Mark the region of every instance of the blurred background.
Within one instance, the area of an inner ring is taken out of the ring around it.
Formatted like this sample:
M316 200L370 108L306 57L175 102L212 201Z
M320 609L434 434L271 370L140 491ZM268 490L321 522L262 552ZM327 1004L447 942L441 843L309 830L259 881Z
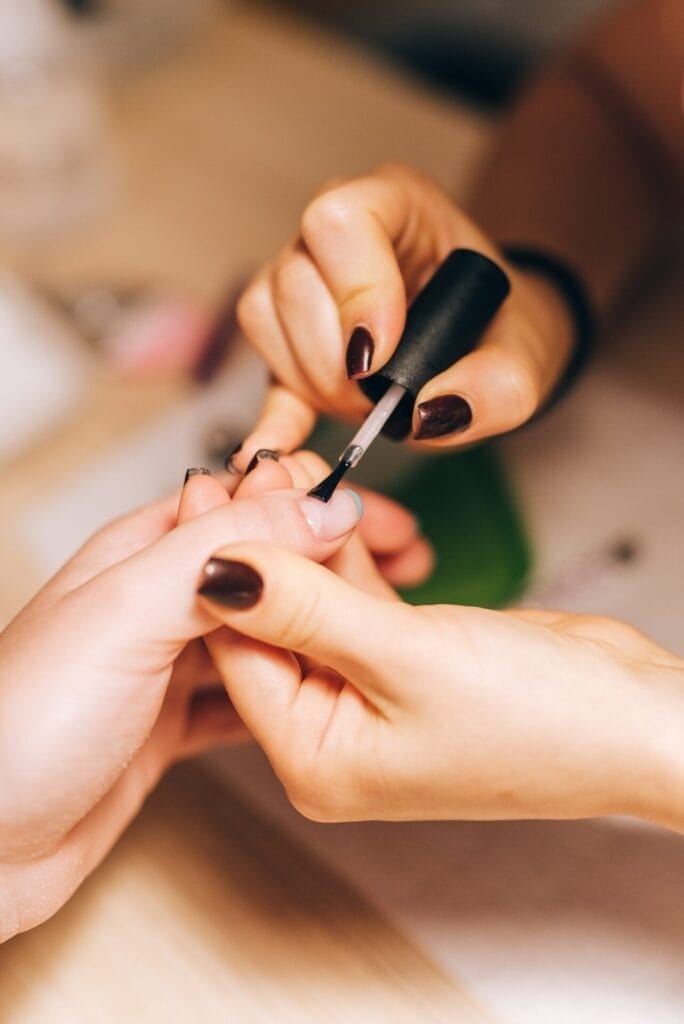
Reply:
M0 627L103 521L180 486L187 466L216 466L252 424L264 391L264 370L235 330L235 301L248 277L296 231L299 213L321 182L393 159L416 165L457 198L464 196L512 98L547 57L612 0L296 0L271 3L205 0L0 0ZM505 1021L523 1024L575 1024L577 1019L668 1024L682 1021L681 849L676 838L623 823L315 826L292 813L259 750L245 749L211 764L219 795L193 769L180 787L172 779L103 868L55 921L26 937L0 984L0 1016L18 1024L49 1020L224 1021L228 1005L237 1020L323 1020L385 1020ZM395 446L378 447L363 463L366 482L394 492L414 508L438 550L438 572L420 598L500 605L514 600L620 616L682 654L681 581L684 576L684 480L681 467L684 294L680 265L632 304L581 383L559 408L516 435L451 459L449 474ZM332 456L348 433L326 423L311 443ZM448 998L425 966L428 956L450 978ZM396 925L416 944L398 959Z
M155 378L148 400L154 406L169 375L206 385L181 435L168 437L163 456L130 471L133 494L112 484L75 515L62 514L69 527L61 544L55 522L41 549L41 570L54 569L99 521L172 486L180 457L215 465L246 429L258 405L264 375L237 340L233 309L242 282L287 237L308 197L325 177L354 173L389 158L417 164L457 195L466 186L493 122L540 63L608 0L562 2L479 0L368 3L303 0L270 4L185 0L0 0L0 251L1 409L0 456L15 458L72 424L77 407L97 433L106 394L122 408L140 400L139 381ZM416 598L502 604L519 593L532 567L531 547L519 511L493 449L455 458L449 474L459 522L438 516L435 489L443 475L429 459L424 463L380 445L362 469L365 481L392 490L417 511L441 554L436 577ZM339 72L326 72L325 90L315 97L316 52L340 58ZM327 427L313 442L332 458L341 436ZM297 44L284 59L276 41L296 31ZM415 111L411 133L399 129L403 109ZM100 399L95 410L83 406L97 379ZM364 103L365 94L379 97L374 111ZM128 385L118 392L115 381L124 376Z

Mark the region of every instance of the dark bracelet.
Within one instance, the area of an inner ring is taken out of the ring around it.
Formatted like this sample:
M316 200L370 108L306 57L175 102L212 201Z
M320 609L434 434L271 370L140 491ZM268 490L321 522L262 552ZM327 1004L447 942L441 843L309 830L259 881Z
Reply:
M574 323L574 345L564 371L537 416L545 412L560 401L572 387L587 365L593 352L597 327L597 318L587 291L579 276L565 263L555 256L543 250L521 245L506 245L501 248L506 259L515 266L544 276L559 290L572 316Z

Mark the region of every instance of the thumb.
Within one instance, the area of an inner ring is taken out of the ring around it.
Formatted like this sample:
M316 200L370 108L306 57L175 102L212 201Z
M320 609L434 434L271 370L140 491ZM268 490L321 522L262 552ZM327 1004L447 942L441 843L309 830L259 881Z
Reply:
M407 616L412 611L406 605L372 596L357 589L326 568L289 551L268 545L244 543L220 548L207 564L198 591L202 601L216 618L243 635L306 656L348 678L366 696L374 701L394 697L395 690L392 648L409 626Z

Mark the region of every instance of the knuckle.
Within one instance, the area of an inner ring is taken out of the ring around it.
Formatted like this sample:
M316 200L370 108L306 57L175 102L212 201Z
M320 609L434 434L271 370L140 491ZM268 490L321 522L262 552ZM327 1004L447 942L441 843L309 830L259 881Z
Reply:
M642 639L642 634L632 625L622 620L614 619L608 616L582 616L582 625L586 632L598 637L611 644L628 650Z
M270 299L268 286L264 280L257 280L248 286L239 299L236 308L236 314L239 325L243 332L248 336L257 331L263 323L270 304Z
M355 205L347 187L337 188L314 199L305 210L301 219L301 234L306 244L310 246L315 244L319 237L344 230L349 224L351 215Z
M283 646L296 650L305 651L311 647L320 631L321 625L321 615L320 606L312 592L304 595L299 595L296 600L287 599L287 594L282 595L284 599L281 604L281 611L278 632Z
M289 301L307 298L309 279L309 266L308 259L302 255L296 255L285 260L276 267L273 277L273 286L277 301Z
M321 773L307 766L303 769L292 773L283 782L288 798L293 806L303 817L318 823L332 823L352 820L357 814L356 804L346 782L340 782L339 772L333 777L327 778Z
M305 772L296 772L290 774L287 778L282 780L289 800L297 812L309 820L321 823L328 822L335 820L329 816L324 793L322 787Z

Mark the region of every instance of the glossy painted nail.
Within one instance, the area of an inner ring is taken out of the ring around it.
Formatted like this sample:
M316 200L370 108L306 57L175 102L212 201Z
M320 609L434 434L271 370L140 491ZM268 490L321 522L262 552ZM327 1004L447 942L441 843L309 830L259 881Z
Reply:
M187 485L189 478L195 475L212 475L209 469L202 467L194 467L187 469L184 479L183 486Z
M353 332L349 341L346 354L346 370L348 379L354 379L367 373L370 369L375 346L373 338L367 327L357 326Z
M245 563L216 557L209 560L205 566L203 579L198 589L198 594L222 606L233 609L249 609L257 603L263 591L263 579L252 567Z
M246 475L253 471L260 462L265 459L270 459L274 461L278 461L280 456L280 452L275 450L265 449L259 449L250 461L245 471L245 475Z
M337 490L328 503L308 496L300 500L299 505L314 536L323 541L332 541L344 535L354 528L360 520L363 514L363 504L361 498L355 491L348 489Z
M224 462L225 469L232 475L240 475L240 471L234 466L233 459L241 450L244 442L240 442L234 446L226 456Z
M458 395L442 395L419 404L416 409L418 421L413 437L418 440L437 438L452 433L463 431L472 423L472 410L467 401Z

